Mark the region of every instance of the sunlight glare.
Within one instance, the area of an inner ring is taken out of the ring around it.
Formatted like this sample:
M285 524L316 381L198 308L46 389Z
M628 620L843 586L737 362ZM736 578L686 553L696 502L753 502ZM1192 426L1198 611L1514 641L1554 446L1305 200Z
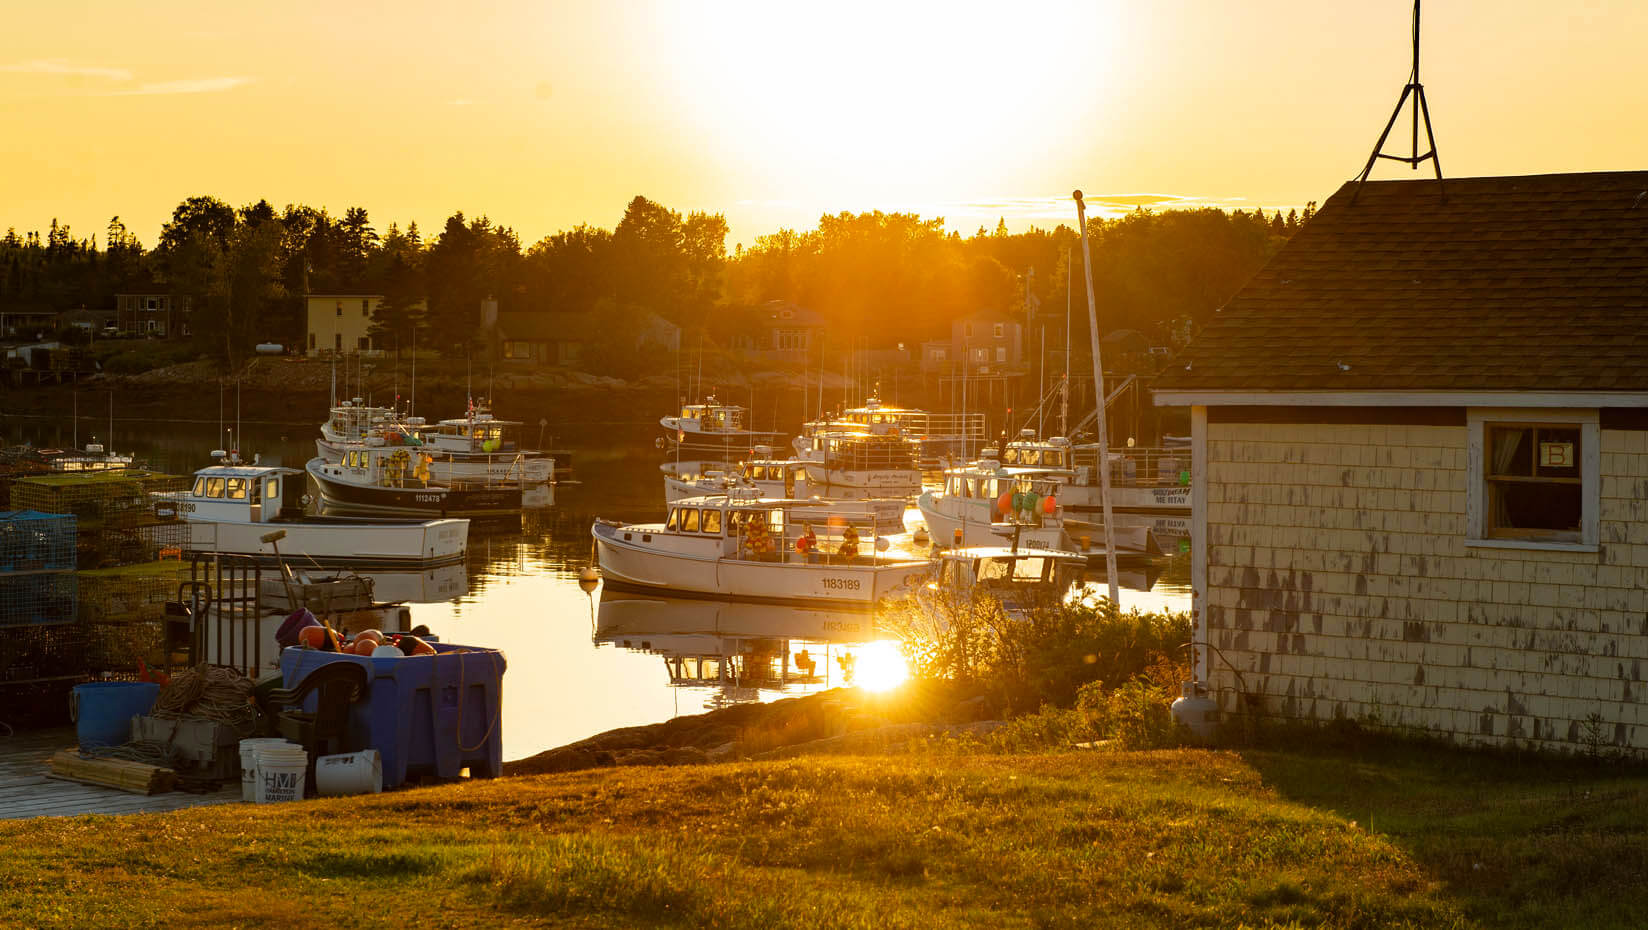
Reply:
M853 684L867 691L880 692L891 690L901 685L909 679L909 667L898 643L891 641L877 641L858 647L853 665Z
M1111 63L1105 47L1115 28L1105 4L1034 3L1026 5L943 5L849 2L828 6L730 2L686 6L664 11L677 44L669 51L683 106L715 146L744 170L773 171L791 179L801 167L817 188L896 191L899 185L968 176L1026 156L1024 148L1034 129L1070 119L1065 109L1077 88L1104 79Z

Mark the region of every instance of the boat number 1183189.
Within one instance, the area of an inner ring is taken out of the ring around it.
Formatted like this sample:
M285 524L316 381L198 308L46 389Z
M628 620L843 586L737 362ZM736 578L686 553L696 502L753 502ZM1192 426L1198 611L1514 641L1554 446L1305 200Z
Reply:
M827 578L822 579L823 586L828 589L857 590L860 588L860 580L848 578Z

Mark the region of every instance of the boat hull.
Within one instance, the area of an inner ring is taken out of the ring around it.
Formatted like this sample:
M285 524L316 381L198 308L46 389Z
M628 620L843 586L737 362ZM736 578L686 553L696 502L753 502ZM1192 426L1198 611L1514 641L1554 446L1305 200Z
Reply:
M918 498L918 507L934 542L942 546L964 546L969 547L1000 546L1012 542L1012 529L1009 525L989 522L987 510L977 518L963 519L944 506L944 500L927 491ZM1018 544L1024 547L1070 551L1075 545L1061 526L1027 526L1019 527ZM960 543L955 542L958 530L961 535Z
M831 468L819 463L809 463L806 467L807 478L813 492L828 497L912 497L920 493L922 488L920 472L915 470L854 470Z
M367 517L432 519L443 517L465 517L494 518L519 515L522 508L522 492L520 487L468 489L440 487L392 488L354 484L333 479L312 464L307 473L319 488L322 512L327 515Z
M188 546L191 552L250 556L269 563L276 561L274 547L261 541L261 537L277 530L286 532L278 542L281 557L328 567L357 566L429 566L462 561L467 549L469 521L462 519L442 519L419 523L265 522L189 521L190 539Z
M610 583L633 589L800 603L869 605L927 577L927 563L910 561L827 564L801 561L765 562L660 551L646 547L643 531L598 522L592 529L603 577Z
M439 483L449 483L456 480L496 479L522 482L526 484L546 484L555 478L559 467L556 458L541 452L532 451L513 453L481 454L467 454L427 447L420 447L434 457L428 466L432 480ZM328 463L339 463L351 445L347 443L337 443L323 437L316 440L317 454Z

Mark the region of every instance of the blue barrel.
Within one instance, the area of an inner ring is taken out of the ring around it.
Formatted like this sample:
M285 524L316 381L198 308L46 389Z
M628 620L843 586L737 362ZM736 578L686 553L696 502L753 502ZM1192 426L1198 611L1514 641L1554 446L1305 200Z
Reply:
M78 746L83 750L124 744L130 740L131 717L148 714L155 702L161 685L151 682L93 682L75 685L70 696L71 714L77 721Z

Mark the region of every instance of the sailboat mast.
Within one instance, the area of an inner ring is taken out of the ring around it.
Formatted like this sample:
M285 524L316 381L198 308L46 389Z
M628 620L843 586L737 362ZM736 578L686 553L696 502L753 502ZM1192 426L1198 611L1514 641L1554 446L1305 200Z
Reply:
M1094 379L1098 442L1098 467L1101 483L1101 507L1103 522L1106 568L1110 601L1119 607L1119 591L1115 541L1115 526L1112 512L1109 450L1106 414L1106 398L1102 371L1101 350L1085 214L1085 207L1080 189L1072 192L1077 208L1083 250Z
M1061 402L1061 435L1068 437L1068 418L1071 366L1071 289L1073 273L1070 249L1066 248L1067 284L1066 290L1067 302L1066 324L1064 330L1065 342L1065 368Z

